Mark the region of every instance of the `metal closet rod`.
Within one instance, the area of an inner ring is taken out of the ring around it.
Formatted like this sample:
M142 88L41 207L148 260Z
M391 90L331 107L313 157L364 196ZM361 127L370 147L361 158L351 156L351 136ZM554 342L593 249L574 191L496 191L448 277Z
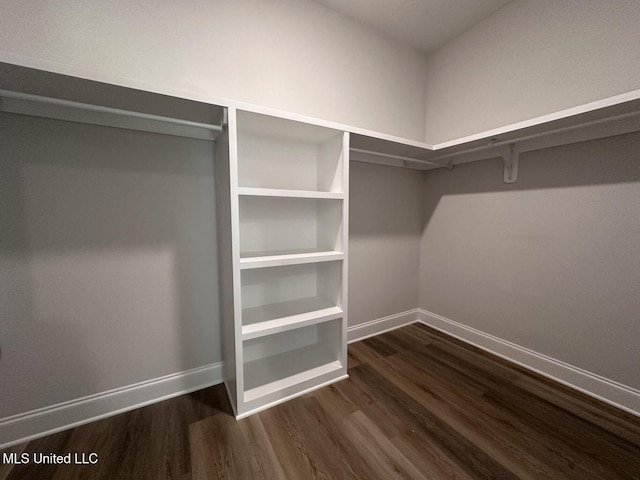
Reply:
M113 114L140 119L174 124L204 129L219 132L223 129L222 125L217 125L198 122L151 114L89 104L73 101L43 96L18 92L9 91L0 89L0 98L9 98L36 102L79 109L93 112Z
M354 148L350 148L350 151L360 153L367 154L379 157L382 157L400 160L407 162L410 162L423 164L440 167L448 167L447 164L440 163L428 160L419 159L391 154L384 153L362 149Z

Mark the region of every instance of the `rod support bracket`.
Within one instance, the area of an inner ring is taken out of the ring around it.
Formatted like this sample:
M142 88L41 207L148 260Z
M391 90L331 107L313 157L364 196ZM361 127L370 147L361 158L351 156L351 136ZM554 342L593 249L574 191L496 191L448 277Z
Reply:
M514 144L509 144L507 148L502 155L504 163L504 182L508 184L517 182L518 177L518 173L519 155L520 153Z

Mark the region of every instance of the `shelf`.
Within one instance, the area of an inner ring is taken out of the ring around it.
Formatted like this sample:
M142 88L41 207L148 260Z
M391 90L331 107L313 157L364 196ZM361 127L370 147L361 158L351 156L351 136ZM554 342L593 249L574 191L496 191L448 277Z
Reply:
M255 336L265 335L318 323L343 316L342 306L342 261L336 261L243 270L241 274L241 300L243 308L241 314L242 333L244 341Z
M235 137L236 149L229 152L229 187L224 198L231 201L230 207L237 206L231 217L234 249L228 252L233 259L233 289L227 300L236 307L233 313L234 323L226 358L235 368L224 382L234 391L235 417L242 417L346 377L346 265L348 229L348 172L349 134L342 131L230 108L229 115L230 144Z
M342 232L343 200L314 198L239 196L239 237L240 257L258 256L250 252L265 252L286 253L332 251L342 251L343 245Z
M329 349L325 349L322 345L317 344L297 349L246 363L244 367L245 383L244 402L250 402L257 399L324 375L342 370L343 366Z
M342 317L343 310L328 300L317 297L310 297L289 301L243 309L242 314L243 325L242 334L244 340L286 331L293 328L298 328L317 324Z
M244 254L244 257L240 258L240 269L247 269L280 266L341 260L344 258L344 253L336 251L307 251L305 252L288 253L268 252L259 252L248 254Z
M238 187L260 188L340 193L344 191L343 184L344 133L340 131L259 114L242 111L237 111L238 133Z
M330 199L336 200L340 200L344 199L344 194L339 192L328 192L304 190L271 189L265 188L243 187L239 187L237 191L238 195L247 196L277 197L290 198Z

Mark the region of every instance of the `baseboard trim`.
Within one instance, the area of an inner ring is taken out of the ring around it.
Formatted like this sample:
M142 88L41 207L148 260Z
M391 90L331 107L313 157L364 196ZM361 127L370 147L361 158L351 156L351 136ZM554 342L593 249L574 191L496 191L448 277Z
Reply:
M0 450L18 444L121 413L214 385L222 383L222 363L215 363L100 393L39 409L0 419Z
M426 325L458 339L560 383L637 416L640 416L640 391L598 375L531 350L459 323L447 318L419 308L419 321Z
M352 343L387 332L418 321L419 319L419 309L414 309L370 321L349 327L347 335L348 343Z

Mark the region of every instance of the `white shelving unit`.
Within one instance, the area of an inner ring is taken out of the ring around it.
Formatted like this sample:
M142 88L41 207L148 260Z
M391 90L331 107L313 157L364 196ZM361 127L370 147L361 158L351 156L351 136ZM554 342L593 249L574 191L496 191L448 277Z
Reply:
M230 237L220 240L221 265L225 273L222 301L224 319L223 346L226 385L236 416L241 418L311 390L346 377L348 178L349 134L340 130L229 108L228 131L218 143L228 163L219 166L219 219L229 224Z

